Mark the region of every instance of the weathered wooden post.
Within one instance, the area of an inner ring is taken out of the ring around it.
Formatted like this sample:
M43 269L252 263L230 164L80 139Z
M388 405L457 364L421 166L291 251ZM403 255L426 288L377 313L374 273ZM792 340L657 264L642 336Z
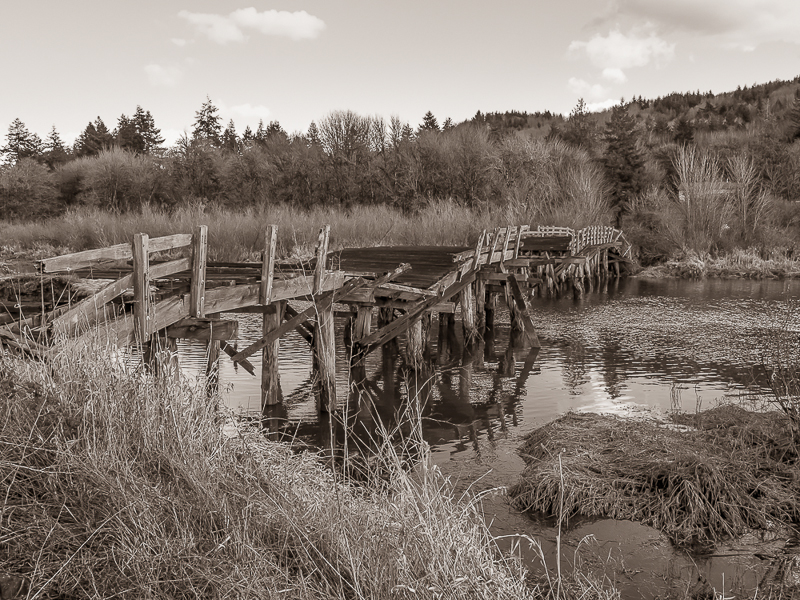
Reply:
M442 364L446 363L449 357L449 339L448 335L449 319L452 315L451 314L439 312L438 315L439 329L437 347L437 363Z
M132 248L133 260L134 328L137 343L143 346L150 341L150 301L149 288L150 284L149 277L149 238L147 234L138 233L134 235Z
M475 304L474 289L472 285L468 285L460 292L460 296L462 319L462 325L464 336L464 341L466 345L472 344L478 336L478 330L476 326L476 309Z
M364 355L359 350L357 342L371 333L372 309L372 305L357 305L355 318L352 324L352 339L353 345L351 349L351 379L355 382L363 382L366 378L366 371Z
M429 333L431 324L431 315L429 311L425 311L420 317L409 324L406 348L406 361L409 368L416 372L423 371L426 363L425 357L428 346Z
M481 336L484 334L486 327L486 315L485 311L486 303L486 280L479 274L475 282L475 322L478 332Z
M265 234L265 244L262 256L262 268L259 293L259 303L265 307L262 319L262 337L281 326L283 319L286 302L280 301L273 304L271 299L274 279L274 268L277 249L277 226L271 224ZM272 406L282 402L282 395L278 365L280 337L262 348L261 399L262 413L267 406Z
M333 303L326 303L318 308L315 326L314 345L314 354L317 373L317 386L320 411L331 412L336 410L335 339ZM327 255L330 232L330 226L326 225L320 231L317 248L316 266L315 270L312 290L315 300L321 292L325 277Z

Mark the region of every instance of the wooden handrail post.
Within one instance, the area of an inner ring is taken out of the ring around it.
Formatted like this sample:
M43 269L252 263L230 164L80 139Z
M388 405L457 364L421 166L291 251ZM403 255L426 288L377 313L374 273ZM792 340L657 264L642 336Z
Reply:
M261 398L262 412L269 406L273 406L282 402L282 395L278 365L280 339L279 337L262 348ZM262 268L260 286L259 299L260 305L267 305L271 303L277 243L277 225L270 225L265 234L265 244L262 259ZM274 310L263 313L262 330L263 337L281 325L286 305L286 301L277 301L274 306Z
M134 330L139 344L144 344L149 341L150 329L149 321L150 317L149 282L149 238L147 234L138 233L134 235L132 246L133 270L134 312Z
M316 386L319 410L325 412L333 412L336 408L335 351L335 339L333 302L318 307L314 338L314 365L317 373ZM330 232L330 225L326 225L320 230L316 254L316 264L313 283L313 292L315 299L321 290L325 277L327 256Z
M192 238L192 270L190 294L190 316L197 318L201 318L205 316L205 290L207 255L207 225L201 225L196 228Z

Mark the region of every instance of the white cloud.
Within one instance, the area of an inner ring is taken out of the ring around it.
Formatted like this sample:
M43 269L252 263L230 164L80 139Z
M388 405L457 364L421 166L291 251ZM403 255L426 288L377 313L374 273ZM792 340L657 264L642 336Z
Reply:
M795 0L691 0L617 0L607 19L616 21L627 18L636 21L644 20L656 24L664 31L679 31L709 36L724 46L750 50L765 42L781 41L795 44L800 43L800 2Z
M578 96L588 98L599 98L607 96L609 90L600 84L591 84L582 79L573 77L568 80L568 85L571 91Z
M620 73L622 69L645 66L654 61L658 63L671 59L674 54L675 44L670 44L656 35L651 27L633 29L627 34L622 33L619 29L612 30L605 36L598 34L594 35L588 42L575 40L569 45L569 52L573 54L585 54L595 66L605 69L613 69Z
M178 13L178 16L186 20L195 27L198 32L206 36L213 41L223 45L229 42L241 42L246 39L239 27L228 18L220 15L200 13L193 13L183 10Z
M625 74L621 69L617 68L609 68L604 68L602 74L603 78L613 83L623 83L627 81L627 78Z
M616 105L621 101L613 99L607 99L602 101L591 103L591 102L586 104L586 108L588 112L599 112L610 108Z
M179 68L172 66L166 67L156 64L149 64L144 67L144 70L147 75L149 80L152 85L170 87L176 86L179 82L182 76L182 72Z
M171 42L175 45L179 47L183 47L187 45L187 41L185 39L179 38L171 38Z
M265 35L284 36L294 40L311 39L318 37L326 26L322 20L310 14L303 10L294 12L270 10L259 13L254 7L235 10L228 17L239 26L245 28L251 28Z
M258 12L254 7L235 10L227 16L203 13L193 13L185 10L179 11L178 16L192 24L197 32L220 44L231 42L243 42L247 40L244 30L251 30L264 35L288 37L293 40L312 39L318 37L326 27L325 22L303 10L294 12L271 10Z

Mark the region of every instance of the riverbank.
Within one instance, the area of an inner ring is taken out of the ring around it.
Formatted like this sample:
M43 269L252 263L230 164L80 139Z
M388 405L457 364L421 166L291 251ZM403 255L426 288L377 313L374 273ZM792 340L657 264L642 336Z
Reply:
M455 498L447 482L429 460L424 444L420 444L421 461L412 472L405 472L389 444L381 458L381 486L358 485L333 473L313 454L268 441L255 430L230 427L230 423L200 391L183 381L145 376L139 369L124 370L99 345L82 353L60 353L48 365L0 355L0 443L3 447L0 475L3 504L0 521L0 589L3 598L25 597L220 598L246 597L341 598L546 598L555 595L554 583L533 582L517 560L500 554L483 520L477 499ZM565 578L562 590L593 598L605 594L578 576L571 582Z
M687 253L679 257L671 259L662 264L654 265L641 270L635 275L645 278L720 278L733 279L738 278L761 279L784 279L800 277L800 260L783 252L777 251L764 255L756 248L738 249L716 257L708 254Z

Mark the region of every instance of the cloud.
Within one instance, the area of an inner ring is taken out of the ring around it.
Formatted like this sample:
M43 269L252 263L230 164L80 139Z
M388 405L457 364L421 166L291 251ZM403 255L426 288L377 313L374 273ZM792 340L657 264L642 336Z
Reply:
M156 64L149 64L144 67L144 70L147 75L149 80L152 85L157 86L173 87L177 85L182 77L182 71L176 67L166 67Z
M185 39L177 38L171 38L171 42L175 45L179 47L183 47L187 45L187 41Z
M781 41L795 44L800 43L800 3L796 0L704 0L700 2L693 0L617 0L606 17L606 21L625 19L630 19L636 22L646 21L658 25L660 29L669 32L676 31L709 36L724 46L750 50L765 42Z
M586 104L586 108L588 112L599 112L610 108L616 105L621 101L613 99L607 99L602 101L591 103L591 102Z
M184 19L194 26L197 31L219 44L225 45L229 42L242 42L246 39L243 33L236 24L231 21L228 17L214 14L194 13L184 10L178 12L178 16Z
M254 7L235 10L230 14L229 18L238 25L245 28L251 28L265 35L284 36L294 40L311 39L318 37L326 27L325 23L319 18L309 14L303 10L294 12L270 10L259 13Z
M627 78L625 74L621 69L617 68L609 68L604 68L602 74L603 78L614 83L623 83L627 81Z
M248 39L244 30L249 30L269 36L283 36L293 40L312 39L318 37L326 27L325 22L303 10L294 12L271 10L260 12L252 7L235 10L227 16L205 13L193 13L185 10L179 11L178 16L192 24L197 32L206 36L213 41L223 45L229 42L243 42Z
M621 70L628 68L645 66L654 61L658 63L670 60L674 55L675 44L671 44L657 36L651 28L639 28L632 29L627 35L623 33L618 29L612 30L605 36L598 34L594 35L589 41L572 41L569 47L569 53L574 55L585 54L595 66L608 70L615 70L615 76L624 75Z
M608 89L599 84L591 84L582 79L573 77L568 80L568 86L573 93L581 97L592 98L598 98L605 97L609 93Z

